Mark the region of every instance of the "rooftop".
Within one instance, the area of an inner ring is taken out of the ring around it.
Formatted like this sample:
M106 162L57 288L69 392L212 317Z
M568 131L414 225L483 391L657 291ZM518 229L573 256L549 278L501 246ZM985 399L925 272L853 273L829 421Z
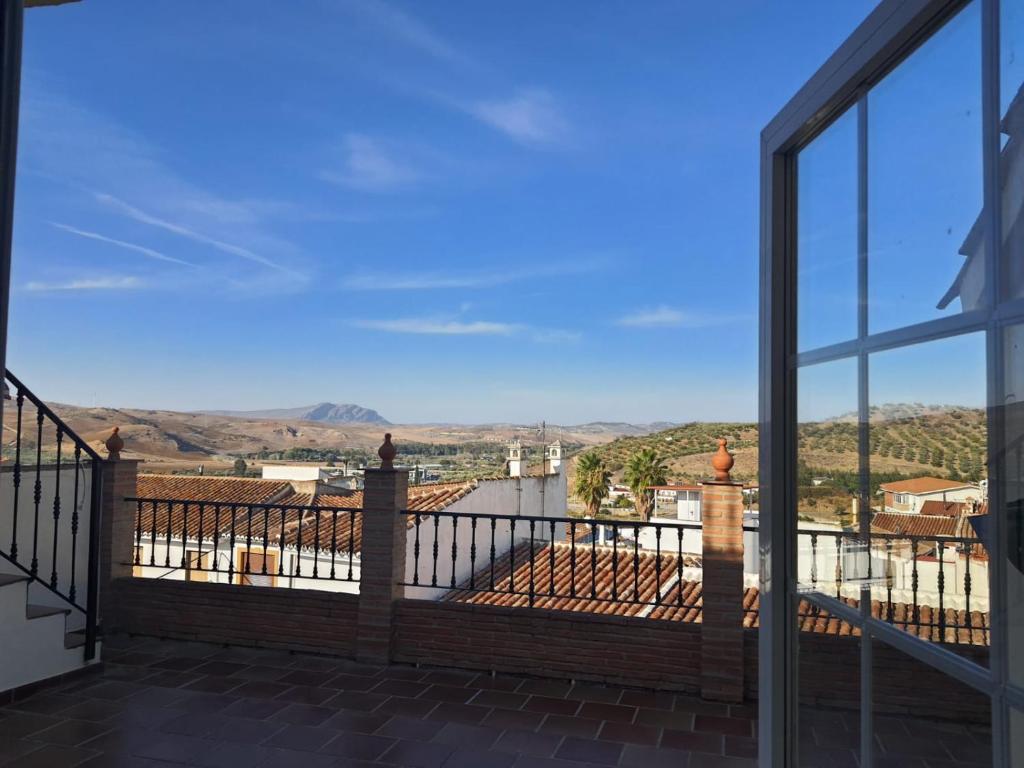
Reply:
M880 485L880 489L887 492L899 493L918 494L934 493L949 490L974 487L969 483L942 478L928 477L921 477L912 479L897 481Z

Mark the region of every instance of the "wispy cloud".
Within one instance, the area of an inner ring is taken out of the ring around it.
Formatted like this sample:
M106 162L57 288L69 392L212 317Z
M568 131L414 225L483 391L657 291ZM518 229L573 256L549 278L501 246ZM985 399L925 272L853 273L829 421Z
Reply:
M342 171L322 171L319 176L326 181L364 191L379 192L391 191L407 187L419 180L420 174L410 165L396 158L384 142L362 134L350 133L344 138L345 166Z
M388 320L355 320L352 325L359 328L404 334L445 335L489 335L510 336L522 330L522 325L483 321L467 321L432 318L403 318Z
M133 276L109 276L103 277L74 279L69 281L56 283L40 282L30 282L25 285L25 290L32 292L55 292L138 289L144 286L143 281Z
M520 143L531 145L555 145L564 143L570 135L570 125L553 95L544 89L525 89L506 99L476 101L466 106L465 110L482 122Z
M534 329L531 336L534 341L545 344L569 344L579 342L582 338L582 332L559 329Z
M724 322L722 318L712 316L694 315L672 307L662 305L657 307L641 309L617 319L616 324L625 327L650 328L679 328L684 327L695 328L718 324Z
M86 239L90 239L109 244L138 253L155 260L191 267L195 265L190 262L167 255L153 249L136 244L116 239L94 232L83 230L57 222L50 222L51 226Z
M109 194L103 193L95 193L95 198L100 202L141 223L156 227L219 250L285 273L295 274L293 270L283 266L242 246L226 242L207 235L190 228L147 213Z
M374 27L401 43L435 59L464 66L477 66L472 60L431 29L426 24L382 0L348 0L343 4L346 9L364 23Z
M598 271L605 266L604 260L596 260L545 265L499 271L436 272L426 273L361 273L348 278L343 282L343 287L350 290L369 291L401 291L476 288L486 288L535 279L585 274Z

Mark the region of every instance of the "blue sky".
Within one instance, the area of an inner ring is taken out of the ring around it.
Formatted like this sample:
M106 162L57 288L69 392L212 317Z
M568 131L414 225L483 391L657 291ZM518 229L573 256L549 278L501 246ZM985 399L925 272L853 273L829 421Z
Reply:
M85 1L78 5L27 12L9 366L47 399L80 404L183 409L284 407L328 400L372 406L394 422L754 419L756 411L758 136L762 127L871 9L872 2L611 3L323 1Z

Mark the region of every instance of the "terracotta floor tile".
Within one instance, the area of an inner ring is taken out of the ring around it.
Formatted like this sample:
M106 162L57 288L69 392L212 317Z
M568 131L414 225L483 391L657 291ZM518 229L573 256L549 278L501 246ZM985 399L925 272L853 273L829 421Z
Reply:
M567 737L555 753L556 758L608 765L617 765L624 745L610 742L596 741Z

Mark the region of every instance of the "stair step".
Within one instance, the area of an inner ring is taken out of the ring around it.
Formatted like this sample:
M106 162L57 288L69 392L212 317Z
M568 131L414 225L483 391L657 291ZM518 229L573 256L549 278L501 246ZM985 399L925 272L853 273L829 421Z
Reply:
M36 604L27 604L26 609L26 618L30 620L55 615L66 614L70 614L70 609Z
M65 634L64 646L67 650L84 646L86 640L84 631L76 631Z
M29 577L21 575L13 574L0 573L0 587L23 582L28 581Z

